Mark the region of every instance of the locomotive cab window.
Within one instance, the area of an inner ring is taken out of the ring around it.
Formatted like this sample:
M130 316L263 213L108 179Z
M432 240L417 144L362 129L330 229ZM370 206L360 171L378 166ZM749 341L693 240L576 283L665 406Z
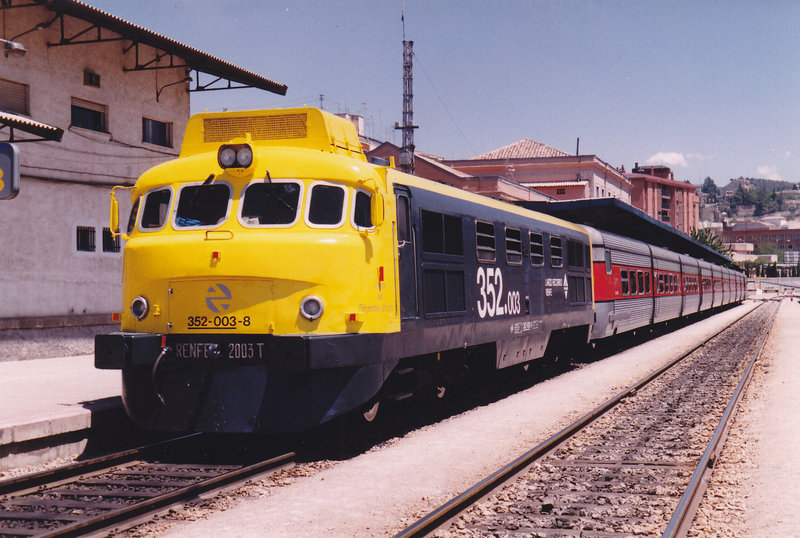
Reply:
M129 236L132 233L135 227L139 206L141 201L141 197L137 197L132 207L126 228L126 232Z
M476 251L478 262L494 263L496 259L495 232L494 224L480 221L476 221Z
M309 225L316 227L337 228L344 222L344 210L346 198L346 192L343 186L319 182L312 185L310 193L308 205L306 211L306 219Z
M372 197L370 193L364 190L358 189L355 193L352 206L352 225L358 230L368 229L373 227L371 219L371 209Z
M141 215L139 227L143 230L148 231L153 231L161 229L166 222L172 191L169 187L150 191L145 195Z
M249 184L244 192L241 208L240 220L244 226L290 226L297 222L302 192L302 184L295 181L269 181L263 180Z
M212 183L210 184L196 184L184 185L177 194L177 207L174 224L179 228L205 228L217 226L223 222L227 216L231 198L231 190L229 185L225 183Z

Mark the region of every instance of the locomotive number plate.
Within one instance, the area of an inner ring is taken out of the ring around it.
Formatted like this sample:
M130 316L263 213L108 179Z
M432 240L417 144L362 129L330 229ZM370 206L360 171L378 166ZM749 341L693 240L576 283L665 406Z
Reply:
M201 342L187 342L174 344L176 356L182 359L264 359L264 343L230 342L213 343Z
M212 328L222 330L234 330L240 327L249 327L251 324L251 316L245 316L225 315L217 316L196 315L187 317L187 328L190 330L199 330Z

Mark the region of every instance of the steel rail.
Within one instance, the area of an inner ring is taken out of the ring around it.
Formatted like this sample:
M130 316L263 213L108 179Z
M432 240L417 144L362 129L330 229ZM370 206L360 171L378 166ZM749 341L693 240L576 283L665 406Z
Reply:
M664 538L673 538L679 536L686 536L691 527L695 515L710 480L711 474L718 457L723 448L724 442L731 424L734 413L751 379L757 359L759 358L769 335L780 307L779 303L757 348L754 353L721 418L707 447L699 461L685 492L682 496L674 513L663 535Z
M145 516L198 497L199 495L223 488L248 479L260 474L292 463L295 453L291 452L206 480L142 502L115 510L101 516L72 524L42 535L42 538L73 536L80 536L126 522L137 520Z
M20 476L0 481L0 498L5 495L19 495L46 485L52 484L88 473L105 469L114 465L130 461L141 456L148 451L155 450L201 435L201 433L190 434L127 450L34 473Z
M718 336L733 325L763 306L763 304L748 311L722 329L709 336L701 342L633 384L602 404L493 474L439 507L397 534L395 538L414 538L424 536L438 528L525 469L537 460L567 440L618 404L625 398L633 394Z

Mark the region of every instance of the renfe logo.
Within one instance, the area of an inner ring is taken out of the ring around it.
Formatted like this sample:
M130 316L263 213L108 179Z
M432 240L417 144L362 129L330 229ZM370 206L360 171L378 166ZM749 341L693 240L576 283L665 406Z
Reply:
M224 284L216 284L216 289L213 285L207 290L209 295L206 298L206 303L208 307L212 312L219 313L222 311L219 309L226 310L230 307L230 302L232 295L229 289Z

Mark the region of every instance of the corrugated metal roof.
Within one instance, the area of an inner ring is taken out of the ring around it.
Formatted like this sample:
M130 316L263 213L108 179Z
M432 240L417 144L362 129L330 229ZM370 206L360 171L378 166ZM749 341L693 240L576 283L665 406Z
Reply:
M18 115L0 111L0 128L9 127L33 134L47 140L61 141L63 133L62 129ZM11 135L7 141L11 142L15 141Z
M204 73L282 95L286 94L287 86L252 72L162 35L76 0L35 0L40 4L55 12L82 19L105 28L133 41L155 47L184 59L192 68Z
M526 182L520 183L524 186L533 188L554 187L586 186L589 182L585 180L573 180L571 181L549 182Z
M572 155L537 141L525 138L516 142L481 155L469 159L472 160L497 159L514 159L535 158L558 157L570 156Z

